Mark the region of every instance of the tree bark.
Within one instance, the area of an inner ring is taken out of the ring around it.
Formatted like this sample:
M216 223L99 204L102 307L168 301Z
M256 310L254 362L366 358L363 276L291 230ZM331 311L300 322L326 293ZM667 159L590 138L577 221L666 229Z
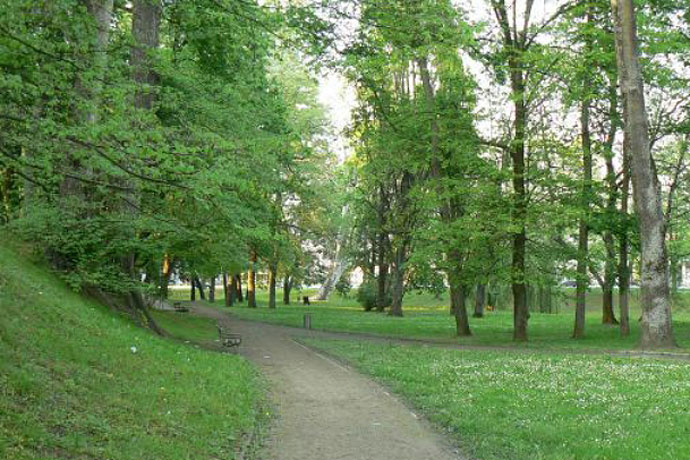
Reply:
M277 268L277 264L271 263L268 268L268 278L269 296L268 307L272 309L276 309L276 286Z
M620 318L621 336L630 336L629 305L630 275L629 259L629 248L627 222L626 220L626 225L622 226L620 237L620 249L618 270L619 282L619 298ZM623 182L621 190L621 213L627 220L628 214L630 190L630 156L628 138L624 141L623 156Z
M456 336L471 336L472 334L470 328L468 315L466 309L466 295L465 288L459 281L455 280L450 282L450 291L451 303L454 314L456 325Z
M343 228L340 228L336 237L335 248L333 262L331 266L327 277L318 294L317 299L326 301L347 269L348 262L345 257L344 250L344 245L349 237L345 232ZM342 207L341 216L343 219L349 212L349 204Z
M243 291L242 286L242 274L238 274L234 276L235 286L235 290L237 298L238 303L243 303L244 301Z
M582 215L579 221L578 248L575 323L573 337L577 339L585 337L586 297L589 281L588 271L589 259L588 245L589 233L590 205L592 173L592 163L591 138L589 125L590 119L590 105L589 98L585 97L581 104L580 118L583 166L584 171L583 184L581 192L581 209Z
M223 281L224 297L225 307L232 307L234 303L234 296L235 298L234 289L235 285L234 278L228 276L228 272L223 272Z
M439 205L439 213L443 222L449 225L463 214L462 206L453 200L444 199L445 189L439 184L444 172L442 164L442 153L439 147L440 141L440 129L436 115L437 111L434 85L429 68L428 58L426 56L417 60L426 98L426 110L430 115L431 147L430 176L437 181L436 191L440 200ZM455 242L450 242L445 251L451 267L447 272L448 281L450 285L451 302L450 303L449 314L456 318L456 331L458 336L471 335L470 328L465 306L466 293L462 281L463 259L458 250ZM483 316L483 298L480 305L479 295L475 307L475 315Z
M97 100L102 88L102 82L107 65L107 48L110 34L114 3L113 0L85 0L83 3L96 24L97 28L97 33L94 47L81 64L85 72L76 77L75 87L82 96L91 103L91 107L76 114L78 119L91 125L98 121L98 112L94 109L99 105ZM77 180L71 177L64 177L59 188L60 197L64 199L77 197L84 200L86 192L83 185ZM66 160L70 167L83 173L85 169L84 165L70 152L67 156ZM65 203L65 206L73 207L75 203Z
M643 79L639 63L635 12L633 0L611 0L615 23L617 56L620 83L624 102L625 133L630 142L634 204L639 220L641 243L642 278L641 291L642 324L641 347L646 348L668 348L676 346L673 331L668 276L668 260L665 236L666 229L659 184L650 150L649 128L645 104Z
M162 298L167 299L169 295L169 283L172 272L172 262L170 256L167 254L165 254L163 259L162 270L162 276L160 289Z
M486 303L486 284L481 283L477 285L474 314L473 315L474 318L484 318L484 311Z
M379 233L377 248L378 246L377 261L378 269L376 307L377 311L383 312L388 305L388 301L387 288L388 282L387 278L389 269L389 264L386 262L387 258L386 246L387 248L387 236L382 229Z
M618 323L614 313L614 296L613 291L616 278L616 271L615 262L616 258L615 247L615 243L613 235L610 231L606 231L604 235L604 240L606 252L606 259L604 271L604 283L602 289L602 324L617 325Z
M130 63L133 70L133 78L136 88L134 100L135 109L145 111L152 111L155 99L155 93L152 88L158 80L149 56L150 53L158 48L159 42L158 34L162 11L158 1L134 0L132 6L132 25L133 45L131 49ZM135 250L131 250L120 259L123 270L131 279L136 280L138 276L136 268L137 254ZM138 214L138 205L140 198L136 191L129 191L121 204L123 212L131 218ZM141 310L146 317L150 318L140 290L131 290L127 296L132 307ZM132 233L131 238L136 239L137 235ZM110 21L106 26L110 29Z
M512 76L515 117L515 137L511 151L511 156L513 167L513 212L512 221L517 230L513 233L511 275L514 313L514 330L513 337L514 341L528 341L527 329L529 317L529 311L527 301L526 278L526 265L525 261L527 237L526 233L527 199L525 173L525 134L527 119L527 113L525 102L523 75L521 70L513 71ZM511 69L519 69L517 60L514 56L511 60Z
M404 269L405 257L403 248L399 248L395 250L394 264L392 265L391 294L391 305L389 315L401 317L403 316L403 310L402 303L404 295Z
M552 297L551 286L541 286L540 284L539 291L539 307L541 313L552 313L553 308L552 303Z
M503 48L507 54L514 114L513 135L509 148L512 165L512 182L513 188L511 221L514 229L512 237L511 284L513 299L513 341L527 341L528 337L527 329L529 317L526 284L526 244L527 240L526 227L528 200L525 175L526 133L528 114L525 86L525 69L521 61L527 46L527 31L530 20L532 0L526 2L522 31L517 31L517 24L514 19L511 23L505 0L491 0L492 7L502 34ZM513 2L514 12L517 16L517 4Z
M211 302L215 302L215 275L211 278L210 282L209 291L209 301Z
M195 302L196 298L196 284L193 276L190 280L191 289L190 290L190 300L193 302Z
M669 258L670 259L669 264L671 280L671 295L673 296L677 295L680 283L680 262L673 252L671 252ZM675 235L670 232L669 240L674 241Z
M293 281L291 277L287 276L286 275L283 279L283 304L286 305L290 305L291 300L290 297Z
M158 76L152 65L149 54L159 46L159 32L162 10L159 0L132 0L132 31L134 39L134 45L131 52L131 60L134 72L134 79L137 85L135 97L135 107L147 110L152 110L155 100L155 93L153 88L158 82Z
M205 300L206 298L204 288L201 280L199 277L195 276L193 280L194 284L195 282L198 290L201 300Z
M252 251L250 257L250 261L248 273L248 278L247 282L248 286L247 294L248 308L257 308L256 297L256 275L255 271L257 259L257 255L255 251Z
M614 236L612 230L608 229L604 232L603 239L605 247L606 257L604 272L604 282L602 288L602 323L612 325L619 324L614 315L613 294L613 290L616 278L616 254ZM607 214L612 220L616 211L617 189L616 173L613 161L613 157L609 154L606 159L606 178L608 190L607 209ZM612 119L611 123L614 123Z

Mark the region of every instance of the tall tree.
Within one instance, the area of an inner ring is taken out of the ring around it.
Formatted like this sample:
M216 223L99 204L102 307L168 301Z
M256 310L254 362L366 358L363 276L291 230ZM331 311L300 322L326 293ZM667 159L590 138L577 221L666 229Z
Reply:
M641 264L642 280L641 287L642 327L641 346L645 348L667 348L676 346L673 333L668 274L668 260L666 244L666 229L659 184L650 149L649 125L646 111L643 78L639 60L635 6L632 0L610 0L614 17L619 78L624 104L625 135L629 141L635 209L639 217L639 223L641 243Z
M256 295L256 266L258 257L255 250L250 250L250 256L249 265L247 277L247 306L250 308L257 308Z
M582 97L580 104L580 121L582 150L583 182L581 194L581 216L579 222L576 293L575 324L573 338L584 338L585 332L586 296L589 283L589 256L588 252L589 234L589 228L591 216L590 206L592 191L592 145L590 129L590 117L591 103L589 93L591 81L588 75L591 69L584 68L585 78L583 78ZM591 39L587 36L584 49L585 58L584 62L588 61L593 47ZM587 25L591 26L593 19L591 11L589 7L585 13Z
M531 45L532 41L528 34L532 14L533 0L526 0L521 16L523 23L519 27L516 21L511 21L505 0L491 0L493 11L500 29L503 49L507 57L514 117L512 131L512 137L509 148L512 165L513 205L512 269L511 281L512 285L514 322L513 339L517 341L526 341L528 337L527 325L530 316L527 300L526 271L527 231L526 227L528 202L526 168L527 128L529 114L527 104L525 55ZM513 2L513 16L518 18L517 3Z

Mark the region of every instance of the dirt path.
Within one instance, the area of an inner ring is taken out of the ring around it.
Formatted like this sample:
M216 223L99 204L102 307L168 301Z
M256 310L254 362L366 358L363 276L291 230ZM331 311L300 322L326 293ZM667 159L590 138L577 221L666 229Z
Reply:
M228 323L233 331L242 334L240 352L259 366L272 384L274 400L277 406L278 418L270 440L260 456L262 460L449 460L463 458L425 422L381 386L356 372L292 340L293 333L299 330L259 323L237 320L216 309L198 305L193 308L194 313Z

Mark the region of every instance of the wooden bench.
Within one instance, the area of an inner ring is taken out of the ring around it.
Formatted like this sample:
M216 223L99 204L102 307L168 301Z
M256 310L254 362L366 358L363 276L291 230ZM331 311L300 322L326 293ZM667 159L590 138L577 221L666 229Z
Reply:
M189 312L189 309L181 304L180 302L175 302L173 305L174 311L180 313Z
M237 347L241 344L241 335L236 333L232 333L227 330L220 325L218 325L219 337L221 344L224 348L228 348Z

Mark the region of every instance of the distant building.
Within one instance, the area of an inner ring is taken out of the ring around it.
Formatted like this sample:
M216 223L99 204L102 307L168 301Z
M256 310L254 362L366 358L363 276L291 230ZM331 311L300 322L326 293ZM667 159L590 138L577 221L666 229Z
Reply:
M685 288L690 288L690 260L687 260L681 263L681 286Z

